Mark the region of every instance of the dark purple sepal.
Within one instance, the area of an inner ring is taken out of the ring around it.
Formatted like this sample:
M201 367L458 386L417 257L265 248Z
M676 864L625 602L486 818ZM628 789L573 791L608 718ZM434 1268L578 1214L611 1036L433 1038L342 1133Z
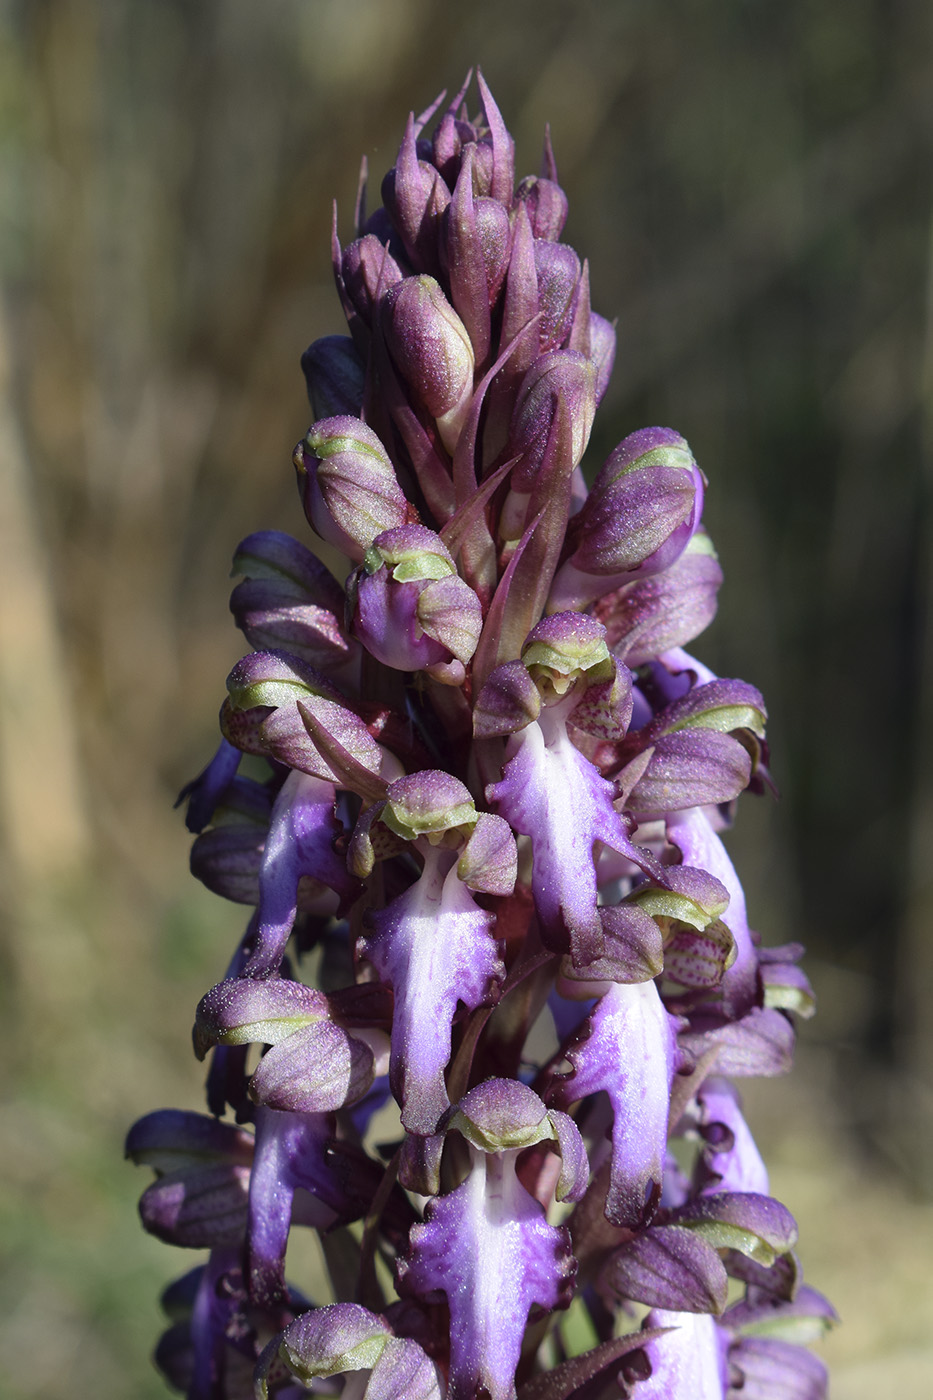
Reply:
M772 1265L778 1257L791 1251L797 1239L797 1225L789 1211L774 1198L749 1192L722 1192L693 1198L671 1212L670 1221L694 1230L716 1247L737 1250L765 1267Z
M670 1225L650 1227L625 1243L613 1254L602 1275L603 1281L620 1300L629 1300L678 1312L721 1314L726 1306L728 1290L728 1278L720 1257L713 1246L689 1230Z
M600 1090L606 1090L612 1105L612 1167L605 1214L613 1224L639 1230L651 1221L659 1204L666 1149L670 1090L678 1059L675 1021L665 1010L653 981L636 984L615 984L600 1000L587 1022L587 1038L565 1052L574 1072L560 1083L560 1101L569 1104Z
M368 329L372 326L376 307L388 289L402 280L402 271L386 246L371 232L348 245L341 256L341 271L344 288L354 309Z
M480 813L460 856L457 866L457 877L474 892L503 896L509 895L513 892L517 876L517 849L514 835L506 820L491 813Z
M757 688L741 680L718 678L703 684L694 685L683 695L670 703L638 735L639 744L646 746L661 736L688 729L700 729L728 733L747 728L760 739L764 739L767 714L763 698Z
M193 844L190 855L190 871L210 891L237 903L256 906L259 900L259 875L266 832L262 828L251 823L213 827L200 833Z
M425 1223L412 1227L409 1255L398 1264L399 1291L427 1298L444 1293L451 1311L450 1397L472 1397L484 1385L491 1400L512 1400L515 1393L515 1374L529 1311L535 1303L547 1311L569 1305L576 1265L571 1252L569 1232L548 1225L543 1208L516 1179L514 1152L485 1154L473 1149L471 1174L454 1192L434 1199L427 1208Z
M539 345L543 353L560 348L566 343L570 330L581 273L580 259L574 249L568 245L535 238L534 254L538 291L538 301L541 314L539 322Z
M602 927L602 954L590 963L577 967L569 957L562 961L560 975L561 993L576 998L582 995L598 996L605 989L592 985L606 982L639 983L659 976L664 964L664 952L661 932L656 921L636 906L623 904L616 906L601 906L598 911ZM588 993L587 986L594 988Z
M249 580L264 580L278 584L283 593L313 603L334 613L339 613L343 605L343 590L331 572L305 544L278 529L261 529L242 539L234 553L231 575L240 574Z
M722 582L722 572L708 535L698 530L680 557L665 571L636 579L601 598L595 605L596 616L606 625L608 644L617 655L634 669L673 647L681 646L697 637L709 625L716 613L718 590Z
M332 335L315 340L301 355L301 368L305 378L308 399L316 419L340 415L358 416L362 409L365 381L365 366L352 339L342 335Z
M451 1026L459 1001L472 1010L493 994L494 984L505 976L494 938L495 916L477 906L467 886L458 879L454 854L429 847L420 879L384 909L371 913L374 932L360 941L361 951L395 992L395 1012L392 1031L390 1074L394 1094L402 1105L402 1123L411 1132L430 1136L449 1103L443 1074L450 1057Z
M740 1373L742 1383L736 1392L744 1400L824 1400L828 1393L828 1374L824 1362L802 1347L774 1339L753 1337L740 1339L729 1352L729 1361Z
M356 648L345 634L336 613L303 599L296 599L275 579L248 579L240 583L231 594L230 607L237 625L251 646L258 650L281 649L300 657L319 669L332 672L353 658Z
M388 290L381 303L381 322L386 344L398 373L406 385L413 400L435 420L441 441L452 456L472 398L475 363L473 346L466 328L433 276L420 275L403 279Z
M284 1112L327 1113L357 1102L369 1090L375 1075L375 1060L369 1045L331 1022L320 1021L297 1030L274 1046L262 1057L250 1083L250 1095L258 1103Z
M651 1310L645 1320L644 1327L670 1329L644 1346L652 1368L650 1377L635 1387L634 1400L725 1400L728 1381L726 1354L728 1336L710 1315L660 1310Z
M251 1172L248 1166L228 1161L178 1169L162 1175L146 1189L139 1201L140 1218L145 1229L164 1242L183 1248L215 1248L237 1245L243 1241L247 1220L247 1201Z
M187 798L188 804L185 819L186 828L193 833L200 833L212 820L215 808L221 802L228 787L236 776L242 754L223 737L213 758L197 777L183 787L176 801L176 808Z
M748 1298L753 1296L764 1304L769 1301L773 1303L790 1302L797 1296L802 1276L799 1261L793 1251L780 1255L770 1267L765 1267L739 1251L727 1249L720 1252L730 1277L748 1286L746 1291Z
M160 1174L193 1168L206 1164L227 1162L247 1166L252 1162L254 1140L250 1133L206 1115L185 1110L167 1109L151 1113L138 1120L129 1131L125 1145L125 1156L136 1164L146 1164Z

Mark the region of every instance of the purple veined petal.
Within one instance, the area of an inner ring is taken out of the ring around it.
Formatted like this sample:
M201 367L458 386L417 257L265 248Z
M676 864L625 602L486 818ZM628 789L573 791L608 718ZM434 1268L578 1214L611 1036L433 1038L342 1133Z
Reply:
M824 1400L828 1393L828 1376L825 1363L802 1347L779 1340L755 1337L741 1339L731 1350L729 1360L741 1374L744 1383L739 1394L746 1400Z
M726 1080L710 1079L705 1082L697 1094L697 1101L700 1112L700 1130L704 1140L702 1156L704 1192L746 1192L766 1196L770 1193L767 1170L741 1111L738 1094Z
M826 1298L816 1290L806 1285L801 1285L791 1299L779 1300L773 1293L763 1292L754 1287L747 1289L745 1298L730 1307L723 1320L733 1332L749 1337L768 1338L798 1345L805 1345L821 1340L839 1320L835 1310Z
M691 729L661 736L652 743L650 760L627 796L626 806L641 817L647 814L671 812L732 801L748 786L752 771L751 756L741 743L731 735L707 729Z
M393 987L395 995L390 1072L393 1091L403 1108L402 1121L408 1131L430 1136L449 1104L443 1074L450 1057L451 1025L459 1000L472 1010L490 994L491 984L505 975L493 935L495 917L477 906L468 888L456 876L456 853L428 846L422 875L410 889L372 916L375 933L361 940L361 950L383 979Z
M429 1207L425 1223L412 1228L410 1256L399 1265L399 1289L425 1298L440 1291L446 1295L451 1313L450 1397L472 1396L482 1384L493 1400L514 1400L516 1369L529 1310L535 1303L548 1310L569 1304L575 1270L568 1231L548 1225L542 1206L522 1187L515 1174L515 1152L487 1155L471 1148L472 1167L468 1178L451 1194L437 1198Z
M726 1271L718 1254L712 1246L689 1230L674 1226L654 1226L637 1234L613 1254L603 1274L604 1281L620 1299L636 1301L652 1306L680 1312L721 1314L727 1302L728 1282Z
M603 947L602 926L597 908L597 882L592 850L597 839L641 866L654 868L651 858L633 846L613 805L614 789L573 744L567 732L565 711L575 698L571 695L568 701L545 710L510 740L502 781L487 788L487 796L516 831L531 838L534 858L532 888L546 946L565 950L568 936L574 961L582 965L600 956Z
M645 1349L652 1366L652 1376L636 1386L632 1400L725 1400L727 1385L726 1349L728 1345L728 1336L710 1315L654 1310L645 1319L645 1327L672 1329L661 1336L647 1343Z
M690 1029L680 1034L680 1043L685 1052L697 1060L711 1051L716 1052L709 1066L711 1072L736 1077L774 1076L785 1073L791 1069L795 1036L792 1024L780 1011L770 1008L753 1007L747 1015L736 1021L726 1022L697 1017L691 1019Z
M298 883L303 876L309 876L331 887L340 897L349 897L353 890L353 883L344 863L333 850L333 841L343 830L334 813L335 790L334 785L293 770L283 785L274 805L259 876L260 893L256 942L244 967L244 974L254 977L271 976L278 969L293 926L298 906Z
M758 960L748 924L744 891L723 844L714 831L707 815L699 807L671 813L667 822L668 839L680 850L684 865L695 866L705 870L719 880L729 893L730 901L724 919L736 943L736 959L724 975L721 987L724 1008L730 1017L741 1017L753 1007L758 998Z
M675 1021L667 1014L653 981L634 984L617 984L602 998L589 1019L590 1037L566 1053L575 1071L562 1085L562 1099L569 1104L600 1090L606 1090L613 1108L611 1175L605 1213L612 1223L638 1229L649 1223L658 1206L665 1160L671 1084L677 1061Z
M357 1102L368 1090L374 1079L375 1061L369 1045L328 1021L320 1021L297 1030L269 1050L260 1061L250 1083L250 1093L255 1101L285 1112L327 1113Z
M717 593L724 577L709 537L701 530L696 533L679 559L663 573L640 577L597 600L595 614L607 626L607 641L613 651L631 667L640 666L672 647L691 641L709 625L716 613Z

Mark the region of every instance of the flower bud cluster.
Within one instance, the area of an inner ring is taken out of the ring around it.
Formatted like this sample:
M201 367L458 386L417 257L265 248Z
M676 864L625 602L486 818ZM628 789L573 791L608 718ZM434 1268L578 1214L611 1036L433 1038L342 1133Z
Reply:
M607 1394L687 1400L824 1395L823 1365L803 1348L834 1320L830 1304L800 1281L794 1219L773 1197L732 1080L784 1072L791 1064L795 1017L813 1010L797 947L767 948L749 925L743 890L721 839L741 792L768 786L764 700L751 684L716 677L683 650L712 619L722 573L701 521L705 480L684 438L666 427L635 431L610 454L587 492L580 466L614 357L613 327L591 309L587 266L561 238L568 209L548 140L540 175L515 182L513 142L481 76L479 116L468 117L464 91L409 122L379 210L367 218L361 192L354 240L333 245L334 271L350 334L314 342L302 359L315 420L294 455L310 532L346 556L339 581L305 544L273 531L251 535L236 551L233 615L252 649L229 675L217 755L186 791L194 873L213 890L253 911L224 974L196 1008L194 1050L208 1060L208 1115L157 1111L131 1129L126 1151L157 1173L140 1202L144 1227L169 1243L209 1253L163 1300L173 1321L156 1354L166 1378L193 1400L320 1393L385 1400L530 1400ZM285 1280L288 1237L299 1226L320 1232L334 1299L305 1297Z

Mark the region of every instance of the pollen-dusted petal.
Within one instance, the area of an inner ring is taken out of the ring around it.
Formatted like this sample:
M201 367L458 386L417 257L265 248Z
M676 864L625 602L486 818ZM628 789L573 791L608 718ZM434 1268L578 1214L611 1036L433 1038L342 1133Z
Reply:
M639 1229L651 1220L659 1203L666 1148L670 1092L677 1059L675 1024L661 1002L654 981L633 984L616 984L601 998L588 1021L589 1036L566 1053L574 1071L562 1084L562 1098L569 1104L599 1090L606 1090L613 1108L611 1177L606 1206L607 1217L616 1224Z
M728 1385L726 1355L729 1338L710 1315L660 1310L652 1310L645 1320L644 1327L671 1329L648 1343L644 1346L652 1368L650 1379L639 1382L635 1393L638 1400L725 1400Z
M493 934L496 917L477 906L468 888L457 877L454 853L430 848L422 876L408 891L371 916L374 932L361 940L361 951L396 993L391 1042L390 1076L394 1093L403 1107L402 1122L410 1132L431 1135L449 1104L444 1076L451 1050L451 1025L459 1000L472 1010L490 996L493 982L505 976Z
M529 1311L534 1303L549 1311L568 1304L575 1270L568 1231L548 1225L543 1209L517 1180L513 1153L486 1155L474 1150L471 1174L452 1194L436 1198L428 1207L425 1223L412 1228L409 1257L399 1267L399 1289L425 1298L438 1291L446 1295L451 1314L450 1335L451 1353L450 1400L465 1400L485 1385L491 1400L514 1400L516 1370Z

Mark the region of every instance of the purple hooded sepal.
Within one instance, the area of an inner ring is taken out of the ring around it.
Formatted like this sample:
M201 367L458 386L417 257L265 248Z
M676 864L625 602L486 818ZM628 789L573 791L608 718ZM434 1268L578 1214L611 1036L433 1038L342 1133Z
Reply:
M241 1244L245 1233L247 1197L254 1143L250 1133L200 1114L177 1110L164 1110L147 1115L132 1127L126 1141L126 1156L135 1162L148 1164L157 1172L157 1179L144 1192L138 1205L144 1229L167 1243L186 1248L217 1248Z
M752 1285L746 1291L746 1297L729 1308L723 1319L724 1325L745 1337L760 1337L798 1345L806 1345L821 1340L839 1320L835 1310L826 1298L816 1290L806 1285L798 1286L792 1298L781 1297Z
M601 999L588 1020L588 1037L566 1052L574 1073L560 1083L560 1101L569 1104L600 1090L606 1090L613 1108L611 1179L606 1203L606 1216L613 1224L638 1229L650 1222L659 1203L666 1150L670 1091L678 1059L675 1021L665 1010L653 980L641 983L614 985Z
M634 1237L613 1254L602 1275L602 1282L619 1300L628 1300L679 1312L722 1314L727 1302L728 1282L726 1270L714 1247L691 1231L678 1226L662 1225L649 1228Z
M684 439L670 429L654 428L633 433L610 455L596 479L575 524L576 549L556 576L549 601L550 611L587 606L596 599L627 582L633 576L664 571L677 562L698 526L703 504L703 478Z
M227 1161L173 1171L159 1177L143 1194L139 1202L140 1218L145 1229L164 1242L179 1247L196 1249L230 1247L242 1244L247 1224L247 1203L250 1175L249 1166Z
M473 1148L471 1174L453 1193L436 1198L428 1207L425 1222L411 1229L409 1256L398 1265L399 1290L424 1298L445 1294L450 1310L450 1394L472 1396L484 1385L491 1400L514 1400L516 1371L529 1312L534 1303L548 1311L569 1305L576 1267L567 1230L548 1225L542 1206L523 1188L515 1173L516 1151L487 1155Z
M607 640L614 653L630 667L640 666L673 647L682 646L701 634L714 618L723 574L709 537L701 530L693 536L680 558L666 570L628 583L598 600L594 612L607 628Z
M572 1119L561 1111L548 1108L533 1090L519 1081L506 1079L488 1079L471 1089L444 1119L445 1130L455 1129L463 1135L473 1148L488 1153L519 1151L545 1141L554 1141L563 1161L556 1189L556 1200L579 1201L585 1192L589 1176L589 1164L581 1135Z
M449 1104L443 1072L450 1058L451 1028L458 1000L472 1010L493 994L494 984L504 979L504 970L494 938L495 916L478 907L468 887L457 877L456 854L438 847L427 847L423 874L406 892L370 917L374 932L360 941L360 950L395 992L390 1071L393 1092L402 1105L402 1122L409 1132L431 1135Z
M454 561L440 537L422 525L410 524L380 534L366 553L364 561L348 579L348 610L354 634L373 657L392 669L415 672L423 671L442 683L461 686L465 678L465 666L474 654L483 625L482 605L474 590L457 574Z
M358 418L342 416L317 421L296 449L294 459L307 519L319 536L358 563L377 535L404 523L411 508L396 478L395 469L385 449L373 430Z
M651 1376L635 1388L633 1400L725 1400L728 1384L727 1352L728 1336L709 1315L673 1311L653 1310L645 1320L645 1327L671 1329L645 1345L645 1350L651 1364Z
M356 1304L340 1303L310 1310L294 1321L265 1348L255 1372L256 1400L268 1400L271 1388L279 1394L277 1383L287 1376L294 1376L309 1390L317 1380L340 1375L355 1374L343 1393L357 1400L442 1400L444 1388L438 1369L415 1340L396 1337L386 1319Z
M750 1192L722 1192L695 1197L668 1213L669 1223L685 1226L695 1231L717 1249L725 1248L739 1251L767 1269L780 1257L790 1252L797 1240L797 1224L788 1210L774 1198Z

